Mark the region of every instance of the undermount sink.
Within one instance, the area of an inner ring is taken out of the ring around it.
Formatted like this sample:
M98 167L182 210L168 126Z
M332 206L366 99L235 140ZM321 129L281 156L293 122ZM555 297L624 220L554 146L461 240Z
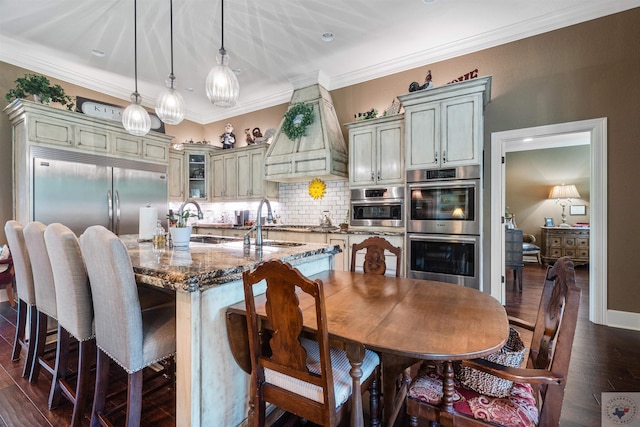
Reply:
M263 246L267 246L286 247L294 247L304 245L304 243L283 241L264 240L263 242Z
M242 242L242 239L234 237L227 237L207 235L192 235L190 239L191 242L210 244L220 244L227 243ZM280 247L294 247L304 245L304 243L296 242L283 241L269 240L263 240L263 246ZM255 244L252 240L251 246L255 246Z
M214 236L206 235L192 235L190 239L191 242L214 244L230 243L235 241L242 240L237 238L231 237Z

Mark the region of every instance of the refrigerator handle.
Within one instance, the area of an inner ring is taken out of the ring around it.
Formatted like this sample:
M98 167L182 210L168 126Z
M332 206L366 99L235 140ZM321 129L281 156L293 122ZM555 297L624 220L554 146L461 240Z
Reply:
M108 219L109 219L108 223L111 230L113 229L113 203L111 190L108 190L107 193L108 214Z
M119 192L115 189L115 207L116 211L115 224L115 231L114 231L116 235L119 235L120 219L121 215L120 206Z

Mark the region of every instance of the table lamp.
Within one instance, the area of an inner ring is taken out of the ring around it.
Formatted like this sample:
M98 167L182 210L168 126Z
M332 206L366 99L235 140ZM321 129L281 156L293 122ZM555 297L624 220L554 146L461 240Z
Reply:
M549 199L555 199L556 203L562 207L562 223L558 226L563 227L571 227L566 221L566 213L565 209L567 205L571 203L571 199L580 198L580 195L575 185L569 185L561 184L553 187L549 195Z

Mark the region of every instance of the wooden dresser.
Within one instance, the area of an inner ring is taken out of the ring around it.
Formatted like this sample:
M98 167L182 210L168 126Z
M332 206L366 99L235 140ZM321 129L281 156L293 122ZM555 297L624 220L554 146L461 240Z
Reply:
M541 244L542 260L546 263L552 262L563 256L569 256L575 264L583 264L589 262L589 228L581 227L551 227L541 226Z

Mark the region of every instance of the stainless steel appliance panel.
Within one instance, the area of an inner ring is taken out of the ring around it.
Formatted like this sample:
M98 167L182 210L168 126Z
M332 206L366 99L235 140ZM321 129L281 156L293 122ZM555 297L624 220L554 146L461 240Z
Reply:
M31 159L33 163L32 192L33 219L46 223L59 222L66 225L79 235L90 225L102 225L119 234L137 234L139 230L139 209L148 204L158 208L158 219L163 220L168 208L168 186L166 176L166 165L156 164L106 157L42 147L31 147Z
M165 173L119 168L113 168L113 204L114 208L113 229L116 234L137 234L139 230L139 208L148 205L157 208L159 216L162 220L168 209L168 186Z
M48 224L55 222L63 223L72 229L76 234L80 234L88 227L92 225L102 225L110 229L109 206L109 193L112 188L112 168L104 166L38 158L33 158L33 219Z
M472 288L479 289L480 283L480 236L452 235L440 235L414 234L408 233L407 238L407 277L429 280L433 280L457 284Z
M350 214L350 222L352 226L383 227L403 227L405 214L404 187L388 187L384 188L358 189L351 190Z

